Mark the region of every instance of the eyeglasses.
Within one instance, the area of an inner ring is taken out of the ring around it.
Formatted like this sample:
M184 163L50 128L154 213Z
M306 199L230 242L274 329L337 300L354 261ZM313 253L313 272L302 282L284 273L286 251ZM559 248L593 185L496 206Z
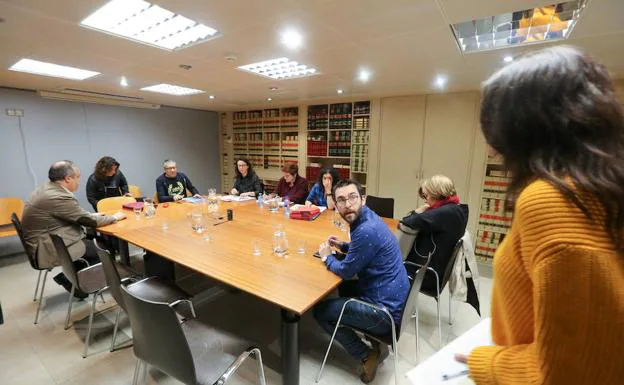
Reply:
M347 198L343 197L340 197L336 198L336 205L342 207L346 206L348 200L349 204L353 204L362 197L359 195L355 193L351 193Z

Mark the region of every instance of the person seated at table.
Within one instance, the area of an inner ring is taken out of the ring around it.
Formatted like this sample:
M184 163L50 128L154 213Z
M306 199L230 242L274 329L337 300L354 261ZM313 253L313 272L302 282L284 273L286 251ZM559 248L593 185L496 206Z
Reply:
M332 196L332 189L340 179L338 173L334 168L328 167L321 170L317 181L310 191L305 203L306 206L323 206L333 210L335 206Z
M278 183L275 194L283 198L287 197L291 203L300 204L304 204L305 200L308 195L308 180L298 175L298 165L294 163L288 163L282 168L283 176Z
M81 174L79 168L72 162L68 160L53 163L50 167L48 174L49 181L35 189L28 199L22 215L22 223L25 244L31 254L37 258L40 266L50 268L60 265L54 245L49 234L55 234L62 238L74 263L75 267L79 270L99 262L96 249L91 241L86 241L83 226L92 227L98 227L114 223L126 217L121 211L111 215L101 215L88 212L81 207L73 193L78 190ZM66 290L71 291L72 285L62 272L54 277L54 281L63 286ZM79 298L86 298L88 294L76 289L73 295Z
M164 173L156 179L156 189L159 202L164 202L179 201L186 197L188 191L195 197L201 197L197 188L192 183L190 179L183 173L177 171L177 163L173 160L165 160L163 164Z
M253 197L262 194L262 185L260 180L254 171L251 162L246 158L239 158L236 162L235 168L234 170L236 175L234 185L230 193L232 195L249 196Z
M425 264L429 253L432 253L430 267L434 269L438 275L440 284L446 268L449 262L456 244L460 238L464 235L468 219L468 206L460 203L453 181L444 175L435 175L421 183L419 194L425 202L423 206L412 211L406 216L401 219L400 223L418 232L412 248L406 260L419 264ZM434 274L426 274L422 286L423 291L436 292L436 279ZM413 266L408 266L408 272L411 277L417 268Z
M97 202L102 199L110 197L122 196L123 195L130 196L127 181L123 173L119 170L120 164L115 158L108 156L104 156L98 160L95 166L94 172L89 176L86 187L87 200L97 212Z
M334 186L332 194L339 214L350 226L350 243L338 241L336 237L330 236L327 242L320 245L319 253L328 270L345 280L339 285L339 297L324 300L314 307L314 316L324 330L329 334L333 332L344 304L349 298L354 297L388 310L398 328L400 324L403 307L407 298L410 286L397 240L390 229L381 218L366 206L363 187L357 181L341 180ZM366 384L374 380L378 365L387 357L388 348L374 341L371 350L351 328L339 328L336 333L336 338L348 352L360 362L359 372L361 380ZM391 321L385 313L356 302L350 302L345 308L341 324L355 327L375 335L387 335L391 333L392 327ZM341 260L337 259L333 253L332 246L347 255ZM346 280L357 275L357 280Z

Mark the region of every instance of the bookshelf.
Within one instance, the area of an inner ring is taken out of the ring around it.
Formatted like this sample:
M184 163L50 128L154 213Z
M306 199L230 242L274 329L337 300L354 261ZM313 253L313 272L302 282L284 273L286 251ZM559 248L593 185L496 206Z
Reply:
M228 191L233 184L233 162L231 158L233 140L232 139L232 134L229 128L229 123L228 114L222 112L219 117L219 132L221 156L220 155L221 171L221 191Z
M247 157L252 163L256 170L271 170L278 173L285 164L292 163L298 163L299 151L298 141L299 137L299 107L286 107L284 108L272 108L260 110L238 111L232 114L233 120L232 124L233 130L233 149L234 158Z
M365 186L367 181L368 165L368 156L370 136L371 101L359 101L317 105L308 106L307 137L307 157L306 178L312 183L316 181L321 168L326 167L334 167L343 179L350 178L358 181Z

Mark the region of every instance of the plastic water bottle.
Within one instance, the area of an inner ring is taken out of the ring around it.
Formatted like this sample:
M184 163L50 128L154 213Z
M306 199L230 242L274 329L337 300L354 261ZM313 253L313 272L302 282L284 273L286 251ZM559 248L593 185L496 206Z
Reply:
M289 204L289 200L287 196L286 196L283 201L284 205L284 215L287 217L289 217L290 211Z
M263 198L263 194L258 194L257 203L257 204L259 208L263 208L264 202Z

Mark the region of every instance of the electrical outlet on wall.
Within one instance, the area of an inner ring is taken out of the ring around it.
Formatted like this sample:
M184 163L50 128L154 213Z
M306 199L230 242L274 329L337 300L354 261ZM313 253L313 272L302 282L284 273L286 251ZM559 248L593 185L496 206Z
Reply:
M9 116L15 116L15 109L8 108L4 111L6 111L6 115Z
M24 111L21 109L16 109L14 110L15 112L15 116L22 117L24 116Z

